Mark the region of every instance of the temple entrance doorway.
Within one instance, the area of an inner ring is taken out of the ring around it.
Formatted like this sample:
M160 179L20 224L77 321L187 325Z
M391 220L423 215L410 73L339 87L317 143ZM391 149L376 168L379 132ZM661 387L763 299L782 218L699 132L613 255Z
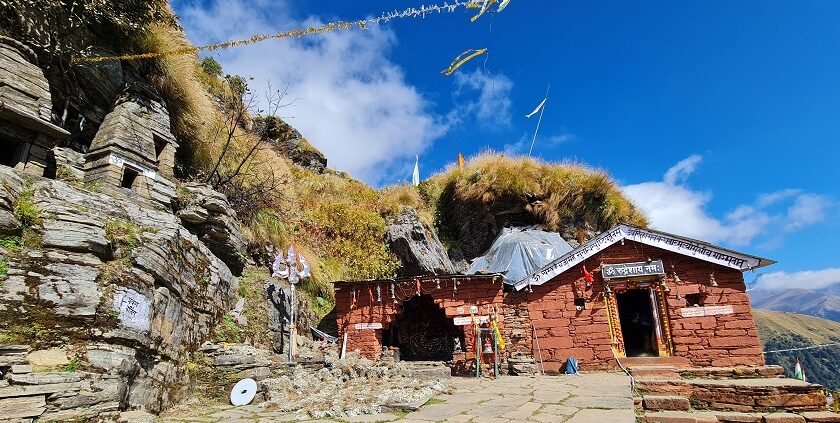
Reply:
M454 325L453 319L447 317L444 310L436 304L430 295L421 295L412 297L402 303L400 314L383 334L383 345L387 347L395 347L399 348L400 359L407 361L452 361L455 347L456 339L463 340L463 328Z
M629 289L616 294L618 313L625 350L627 357L659 357L655 327L658 323L653 310L654 305L650 289Z

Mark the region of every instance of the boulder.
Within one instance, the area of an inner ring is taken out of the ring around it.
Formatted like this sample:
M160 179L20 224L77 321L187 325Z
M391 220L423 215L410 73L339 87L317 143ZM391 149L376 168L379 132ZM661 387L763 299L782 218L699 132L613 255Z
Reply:
M323 173L327 165L327 157L313 146L293 127L276 116L255 118L254 129L260 135L262 139L267 140L272 146L290 159L294 164L318 173Z
M63 366L69 363L69 359L65 350L58 348L42 350L34 351L28 354L26 358L31 365L36 368L43 367L47 368Z
M178 201L183 203L177 213L183 225L199 238L212 252L224 262L235 275L239 276L248 262L248 256L247 247L236 220L236 213L230 206L225 196L206 185L193 183L182 187L182 194Z
M399 272L401 276L413 276L433 274L451 274L455 272L453 264L433 230L421 221L419 216L413 208L406 208L401 214L391 219L386 232L386 239L392 252L400 259L402 266Z

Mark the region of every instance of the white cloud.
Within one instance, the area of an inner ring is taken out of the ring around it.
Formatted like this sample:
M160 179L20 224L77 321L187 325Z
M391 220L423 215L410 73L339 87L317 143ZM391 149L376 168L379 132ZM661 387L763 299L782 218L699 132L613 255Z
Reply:
M406 82L401 68L389 60L388 54L397 43L393 32L374 27L367 31L352 31L331 33L316 37L271 41L220 51L219 58L227 73L253 77L252 86L255 93L261 96L268 80L275 88L289 86L289 98L301 98L292 107L281 112L306 137L328 157L329 165L373 184L380 184L391 170L398 168L428 147L446 129L439 118L429 111L429 104L415 88ZM247 5L240 1L215 0L208 3L180 3L177 8L188 36L196 43L205 43L234 38L242 38L257 33L272 33L291 28L322 24L313 18L302 22L290 17L288 1L259 2Z
M696 154L690 156L687 158L682 160L667 170L664 176L664 182L669 185L676 185L684 181L695 171L697 167L702 161L702 156Z
M791 273L783 272L775 272L760 275L755 282L756 289L779 290L798 288L807 289L819 289L840 283L840 268L829 268L820 270L795 272Z
M788 209L787 216L787 223L784 228L788 232L794 231L823 220L829 207L829 202L826 197L813 194L803 194L797 197L793 205Z
M471 72L459 72L454 74L454 81L455 89L453 94L454 100L458 105L448 115L448 121L452 124L462 123L469 118L474 118L482 125L488 127L510 127L512 117L510 96L514 83L506 76L502 74L490 74L479 67ZM477 100L474 95L478 94Z
M722 218L715 218L705 210L712 197L710 192L696 191L685 183L702 161L702 155L692 155L676 164L666 171L662 181L643 182L622 187L627 196L647 214L654 228L711 242L742 246L751 244L755 239L764 238L772 227L782 227L789 233L819 222L824 219L830 204L826 197L803 192L797 189L786 189L759 195L754 204L740 204ZM766 247L779 247L784 240L777 234L762 244Z

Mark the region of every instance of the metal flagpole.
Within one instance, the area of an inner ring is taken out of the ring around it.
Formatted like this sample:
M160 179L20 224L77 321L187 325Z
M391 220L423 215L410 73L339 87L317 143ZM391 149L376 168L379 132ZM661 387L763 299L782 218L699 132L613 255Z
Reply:
M540 114L534 136L533 137L531 146L529 150L529 157L531 156L532 152L535 142L540 126L542 117L546 107L547 107L547 101L550 88L550 83L547 88L546 94L545 97L545 102L540 112Z

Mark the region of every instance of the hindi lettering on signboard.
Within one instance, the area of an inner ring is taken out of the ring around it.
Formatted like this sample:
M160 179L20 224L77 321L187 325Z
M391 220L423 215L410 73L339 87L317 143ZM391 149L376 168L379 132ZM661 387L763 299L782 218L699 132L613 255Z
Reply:
M382 329L383 326L382 323L376 322L372 323L358 323L353 326L357 330L371 330Z
M602 274L605 279L627 278L631 277L665 275L664 266L661 260L654 260L656 261L642 262L611 264L604 264L602 267Z

